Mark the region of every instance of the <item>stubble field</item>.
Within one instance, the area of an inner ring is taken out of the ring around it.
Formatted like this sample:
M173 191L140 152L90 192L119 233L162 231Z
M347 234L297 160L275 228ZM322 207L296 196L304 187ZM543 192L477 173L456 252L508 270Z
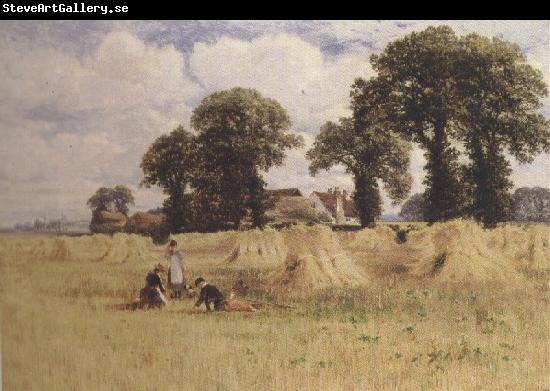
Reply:
M228 294L234 282L241 279L251 287L246 299L263 303L257 313L192 313L193 299L173 301L162 311L124 311L120 305L131 302L143 285L145 275L162 257L163 247L153 245L149 239L132 235L66 237L1 235L0 252L3 390L90 390L299 390L550 390L549 229L543 226L503 226L488 232L465 220L427 227L402 225L402 236L383 224L374 230L334 233L323 227L296 227L281 231L274 230L175 235L187 259L189 280L201 275ZM276 307L275 303L290 305L292 309Z

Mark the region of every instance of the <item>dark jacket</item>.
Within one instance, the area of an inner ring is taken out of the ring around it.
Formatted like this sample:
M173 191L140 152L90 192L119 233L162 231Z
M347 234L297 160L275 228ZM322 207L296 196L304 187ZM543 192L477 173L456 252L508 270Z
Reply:
M151 272L149 272L146 277L146 283L148 287L154 288L159 287L160 291L164 293L165 289L162 283L162 281L160 277L157 273Z
M223 306L224 298L220 291L213 285L207 284L201 289L199 298L194 307L198 307L204 302L208 311L210 311L210 303L214 303L214 310L220 310Z

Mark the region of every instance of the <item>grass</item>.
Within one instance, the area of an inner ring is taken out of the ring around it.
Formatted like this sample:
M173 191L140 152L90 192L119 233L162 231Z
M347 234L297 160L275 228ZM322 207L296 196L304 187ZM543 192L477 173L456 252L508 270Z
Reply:
M401 390L550 390L549 293L529 285L521 288L508 287L506 283L489 285L464 284L433 287L429 284L388 278L368 287L351 289L327 289L313 293L307 298L289 300L297 309L285 310L266 305L257 313L191 313L192 299L172 303L162 311L119 311L114 305L128 302L136 295L151 264L126 262L121 264L107 263L84 257L63 262L26 256L24 251L13 253L2 250L0 261L3 387L9 391L122 390L142 391L157 390L342 390L346 389ZM255 299L268 302L272 297L262 292L260 283L265 277L265 271L258 269L228 269L213 261L211 254L198 252L189 256L191 276L203 275L226 291L238 277L257 282L251 288ZM547 278L547 274L534 274L527 277L534 282Z

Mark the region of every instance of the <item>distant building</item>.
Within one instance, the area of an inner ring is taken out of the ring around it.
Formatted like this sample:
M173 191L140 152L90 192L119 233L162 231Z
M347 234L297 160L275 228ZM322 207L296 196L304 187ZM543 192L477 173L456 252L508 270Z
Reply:
M267 194L272 197L277 198L285 196L288 197L302 197L302 195L299 189L297 188L285 188L283 189L266 189Z
M295 188L290 188L286 189L266 189L269 199L266 215L270 224L287 224L304 223L308 224L321 223L330 223L331 219L330 214L317 210L309 199L303 196L299 189Z
M334 224L342 225L343 224L360 224L354 203L350 196L345 189L341 191L337 186L335 189L329 188L327 192L320 192L316 191L312 192L309 198L314 208L319 211L330 215Z

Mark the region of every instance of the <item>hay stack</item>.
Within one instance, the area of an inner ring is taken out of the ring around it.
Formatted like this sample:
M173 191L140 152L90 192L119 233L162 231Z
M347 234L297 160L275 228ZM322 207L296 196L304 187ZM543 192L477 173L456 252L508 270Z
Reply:
M513 260L517 267L535 270L546 270L550 269L550 248L549 244L550 234L550 227L540 224L519 226L506 224L492 231L488 241L490 247L495 251L501 252L503 257Z
M410 276L432 278L441 282L483 282L495 281L511 283L518 282L523 278L516 270L512 261L503 257L501 252L493 251L488 244L491 233L482 229L479 225L471 221L459 220L435 224L420 231L410 233L405 247L412 251L416 250L422 256L405 265L409 270Z
M296 223L300 222L305 223L310 223L331 222L331 217L328 215L319 211L313 207L310 200L302 196L278 196L274 201L274 205L265 213L268 220L275 224L290 223Z
M152 254L151 250L153 246L151 239L134 234L129 234L115 233L113 237L111 245L103 256L99 258L99 261L104 261L110 263L123 263L127 262L138 263L150 263L159 261L159 256Z
M393 254L401 249L396 240L396 234L391 228L386 225L379 225L374 228L366 228L359 231L351 232L339 232L337 233L344 247L357 261L366 262L375 261L387 254Z
M285 241L288 247L285 263L273 277L271 283L272 289L276 292L292 294L303 294L320 288L339 287L349 287L363 285L368 282L366 275L357 267L344 251L340 245L337 238L328 227L320 226L309 227L303 226L298 226L284 231Z
M123 213L117 212L99 211L101 212L94 213L90 226L90 230L95 233L109 233L120 232L124 230L126 226L128 218Z
M548 243L549 229L545 226L515 226L507 224L493 230L484 230L476 222L465 220L455 220L413 230L409 232L405 243L398 243L395 239L395 234L389 227L379 226L375 229L367 229L354 233L340 233L345 247L356 263L368 272L381 276L398 274L402 277L409 277L426 279L436 282L475 282L504 281L508 283L523 283L523 275L517 269L524 268L549 270L550 249Z
M73 259L73 255L69 245L67 242L67 238L61 237L57 237L53 242L52 248L49 257L51 260L60 261L67 261Z
M270 228L263 230L252 230L239 232L236 238L236 242L231 252L224 260L224 264L229 265L247 267L276 267L282 265L287 255L287 247L283 235L279 231Z
M148 233L153 232L161 226L166 223L166 216L162 213L137 212L131 216L130 220L130 224L134 231L140 233Z
M214 254L218 259L224 259L233 249L237 240L238 232L234 231L219 231L221 232L209 233L188 233L171 235L170 239L176 240L180 249L185 253Z

